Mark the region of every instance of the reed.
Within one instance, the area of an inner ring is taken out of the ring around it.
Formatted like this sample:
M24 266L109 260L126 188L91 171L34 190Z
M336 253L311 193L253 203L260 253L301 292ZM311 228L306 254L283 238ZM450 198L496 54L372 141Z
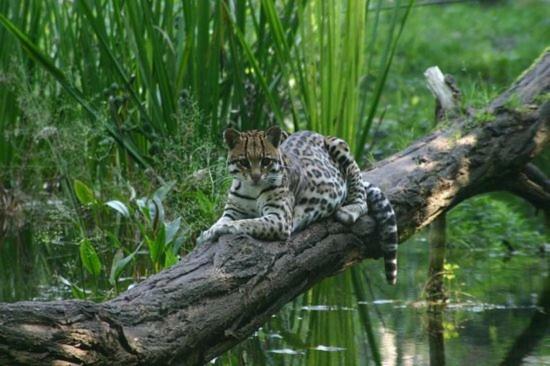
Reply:
M301 3L296 9L299 26L292 29L293 23L288 21L271 0L261 0L261 7L268 29L272 36L273 59L280 66L276 70L281 72L269 78L279 83L285 97L288 111L280 123L294 129L309 129L341 137L348 141L354 150L357 158L362 158L366 148L365 144L374 120L377 116L381 96L398 42L414 1L396 1L390 12L383 15L388 22L380 23L384 2L380 0L374 2L353 0L340 1L336 0L320 1L313 0ZM259 83L266 95L273 93L272 83L268 81ZM244 49L249 48L255 43L247 44L244 37L238 37ZM248 56L249 61L255 66L254 57ZM255 67L255 72L261 74L263 69Z
M221 130L230 123L242 129L261 128L276 122L293 130L306 128L343 137L352 144L358 157L362 155L367 136L377 113L380 98L396 47L413 1L408 0L405 10L401 9L403 0L395 2L388 26L381 27L382 1L337 0L323 1L226 0L214 2L191 0L180 3L118 0L61 2L52 0L42 2L10 0L0 4L0 37L3 47L0 63L5 76L14 63L22 65L31 83L41 83L44 71L53 77L59 85L49 84L42 94L50 96L69 95L82 109L87 123L113 137L120 148L110 163L149 166L150 145L182 133L184 127L177 117L184 105L181 101L189 97L196 103L203 117L195 127L198 137L218 141ZM0 123L19 123L23 114L12 91L4 87L0 94ZM8 161L14 145L0 139L4 164Z

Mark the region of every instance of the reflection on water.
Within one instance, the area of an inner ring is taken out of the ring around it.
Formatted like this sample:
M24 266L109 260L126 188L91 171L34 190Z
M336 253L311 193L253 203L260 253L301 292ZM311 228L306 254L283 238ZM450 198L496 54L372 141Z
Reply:
M77 242L66 238L72 238L71 234L55 227L48 227L47 231L32 231L28 228L8 237L0 237L0 302L11 302L23 300L47 300L71 298L71 289L64 285L58 276L63 276L74 279L80 278L80 268L78 260L78 247L72 243Z
M381 263L368 261L335 277L325 280L287 305L251 337L212 363L219 365L404 365L550 365L549 315L539 311L538 304L549 304L550 289L548 258L541 257L535 249L509 257L501 256L499 251L448 249L445 284L449 301L447 307L431 308L423 301L427 277L428 249L425 240L418 238L400 247L400 273L398 286L386 286ZM0 301L70 298L70 290L59 281L57 274L73 280L80 279L77 247L65 244L58 237L66 237L67 233L30 234L22 232L13 239L0 241Z
M549 318L538 305L543 294L550 295L548 276L548 259L539 256L536 250L506 258L497 252L449 249L447 255L446 285L449 298L449 305L429 307L423 300L427 278L428 250L425 240L418 239L401 246L401 273L397 287L386 286L379 263L368 261L333 278L327 279L289 304L250 338L215 361L216 365L258 364L281 365L370 365L405 366L412 365L550 365L550 330ZM538 329L533 329L532 324L538 324Z
M445 365L445 340L444 338L445 330L443 326L443 319L444 311L442 306L437 305L428 308L427 319L428 317L428 323L427 330L429 347L430 365Z

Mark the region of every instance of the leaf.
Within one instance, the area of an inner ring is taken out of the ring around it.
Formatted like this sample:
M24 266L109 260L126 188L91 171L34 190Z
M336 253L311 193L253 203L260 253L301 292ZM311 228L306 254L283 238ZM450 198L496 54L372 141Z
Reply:
M174 254L171 250L169 250L165 252L164 268L166 268L170 267L178 262L178 256Z
M237 37L244 52L244 55L248 61L251 65L254 71L254 75L257 79L261 88L262 92L264 93L277 120L281 123L284 121L283 114L280 108L280 103L277 103L276 98L277 93L272 90L268 84L268 82L263 75L262 70L259 64L258 60L254 55L250 47L246 41L244 36L236 26L234 29L234 33Z
M91 188L81 181L77 179L75 179L73 185L75 193L78 199L81 203L85 205L92 204L97 202L95 198L94 194Z
M181 223L181 217L178 217L178 218L169 223L165 224L166 238L165 244L171 243L174 239L180 227Z
M151 214L151 218L153 222L153 230L156 230L159 226L163 226L164 225L159 225L164 222L165 215L164 214L164 208L162 203L160 199L156 197L153 197L153 199L148 201L149 205L149 209Z
M172 245L172 252L175 254L179 253L180 250L182 246L185 241L185 237L182 235L178 236L177 236Z
M145 197L141 197L136 200L136 203L138 207L140 210L147 207L147 198Z
M114 286L115 286L116 283L121 272L122 271L117 271L117 267L122 259L124 259L124 254L122 250L118 249L113 257L110 273L109 279L109 283Z
M64 284L69 287L73 286L72 285L72 283L67 279L59 275L58 274L58 279Z
M148 246L151 258L154 264L160 264L160 259L164 251L164 247L165 239L166 238L164 225L162 225L159 230L158 235L154 238L146 237L146 242Z
M124 258L123 250L118 249L114 257L111 267L111 271L109 279L109 283L114 286L118 280L121 274L126 267L133 259L136 253L134 252Z
M128 208L125 204L120 201L116 200L112 200L105 203L105 204L121 214L122 215L127 218L131 215Z
M160 259L160 257L164 251L165 247L166 239L166 231L164 225L162 225L159 230L158 233L158 234L155 240L160 251L159 254L158 258Z
M149 199L145 197L143 197L136 200L136 203L138 207L140 212L144 215L147 220L150 221L151 219L151 214L149 206Z
M158 227L159 223L164 222L164 208L162 203L159 198L154 196L152 199L144 197L136 200L136 202L140 211L148 220L152 221L152 227L154 231Z
M80 299L82 300L87 298L87 295L85 291L79 287L75 285L72 285L71 287L71 291L73 298Z
M59 275L58 274L58 278L62 283L71 288L71 290L73 298L80 299L84 299L88 298L86 293L83 289L72 283L67 279Z
M156 190L153 194L153 198L157 198L159 201L163 201L166 197L169 192L174 186L176 182L174 181L170 181L165 184Z
M85 239L81 242L79 250L80 252L80 257L85 269L91 274L95 277L99 276L101 269L101 262L94 248L91 243L88 239Z
M130 194L129 201L133 201L136 197L136 190L129 184L128 183L128 188L130 192Z

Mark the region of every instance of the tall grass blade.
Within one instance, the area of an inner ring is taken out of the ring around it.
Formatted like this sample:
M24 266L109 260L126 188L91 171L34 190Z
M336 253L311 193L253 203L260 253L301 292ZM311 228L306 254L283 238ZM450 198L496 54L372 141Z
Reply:
M356 158L361 159L363 154L365 144L380 101L381 96L393 59L396 49L407 19L416 0L409 0L405 12L400 21L398 33L392 40L391 45L388 45L383 58L384 66L382 73L376 87L371 106L366 122L355 149L355 154ZM400 6L400 1L396 1L395 8L394 20L392 23L392 33L393 35L393 30L397 21L397 12Z
M98 119L97 112L90 107L85 98L67 79L60 69L58 69L49 57L40 51L24 33L19 30L15 25L2 14L0 14L0 23L12 34L19 40L23 48L28 53L29 57L44 67L63 87L88 113L96 119Z
M110 48L106 40L105 27L102 27L98 18L94 16L87 0L82 0L78 2L82 7L84 13L97 38L102 49L115 67L115 69L119 76L123 81L126 88L134 100L142 115L142 116L149 125L153 125L152 121L143 107L135 91L130 82L130 80L117 60Z
M60 69L56 67L52 60L35 46L24 33L23 33L11 22L7 19L4 15L0 14L0 23L12 34L19 40L24 50L28 53L29 57L39 64L54 77L63 88L88 112L94 122L101 122L101 119L97 111L90 106L80 91L72 85ZM126 149L139 164L145 167L149 166L147 162L143 159L137 150L129 140L118 133L112 125L104 122L104 126L108 132L120 145Z
M239 42L244 52L245 59L249 62L254 72L254 75L259 83L276 117L280 124L283 124L284 119L283 114L278 103L277 104L276 98L275 91L270 88L261 68L249 45L248 44L245 39L244 36L238 28L233 27L233 31Z

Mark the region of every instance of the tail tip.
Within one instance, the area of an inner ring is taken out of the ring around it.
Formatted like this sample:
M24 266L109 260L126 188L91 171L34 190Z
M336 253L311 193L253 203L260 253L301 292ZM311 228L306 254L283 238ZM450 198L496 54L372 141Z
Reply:
M392 252L394 253L386 253L385 258L385 270L386 278L387 282L391 285L395 285L397 281L397 276L398 272L397 261L396 252Z

